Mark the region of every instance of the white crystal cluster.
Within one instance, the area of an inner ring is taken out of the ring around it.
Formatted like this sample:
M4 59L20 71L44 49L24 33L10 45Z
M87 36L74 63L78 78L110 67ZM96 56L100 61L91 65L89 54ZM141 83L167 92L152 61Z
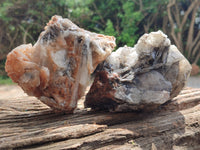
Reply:
M93 84L91 89L87 95L85 105L88 107L103 109L107 108L111 108L115 110L124 110L131 109L135 110L140 109L146 109L158 106L166 102L179 94L179 93L184 86L191 71L191 67L189 63L185 58L178 50L173 44L172 46L170 41L165 34L160 31L156 32L152 32L149 34L145 34L140 38L138 42L133 48L125 46L120 48L111 54L105 61L101 66L96 75L96 79ZM99 92L103 89L109 89L103 93ZM105 103L105 98L107 100Z
M166 102L179 94L179 93L184 86L191 71L191 67L188 61L170 41L165 34L160 31L144 34L133 48L125 46L120 48L114 52L112 52L115 46L115 38L111 36L107 36L90 32L80 28L69 20L58 16L53 16L34 45L26 44L19 46L13 50L8 54L5 69L14 82L18 83L27 94L35 96L43 102L55 110L67 112L73 112L77 105L77 101L85 94L86 88L91 81L91 75L94 74L94 81L91 88L86 96L85 106L95 109L111 109L115 111L122 110L133 110L154 108Z

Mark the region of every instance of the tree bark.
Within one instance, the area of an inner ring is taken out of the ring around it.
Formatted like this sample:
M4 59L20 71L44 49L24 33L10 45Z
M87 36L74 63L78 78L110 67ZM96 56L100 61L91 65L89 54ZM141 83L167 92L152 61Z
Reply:
M187 58L191 60L189 61L197 61L195 60L199 58L195 58L198 57L198 50L200 47L198 41L200 37L200 30L197 35L198 36L194 36L194 28L196 16L198 10L200 5L200 1L198 0L191 1L191 3L181 20L180 14L180 10L181 10L178 5L179 3L176 2L176 0L170 0L167 7L167 11L170 24L171 32L172 39L174 40L175 44L181 52L185 54L187 53ZM187 19L188 21L188 16L192 13L192 17L190 21L189 29L187 31L186 24ZM187 40L185 43L187 44L184 44L183 34L186 34L185 31L187 32ZM177 32L175 32L174 25L176 25Z
M179 42L182 40L178 39L182 37L179 35L180 36L176 36L174 28L175 22L172 16L171 10L171 6L172 7L176 4L176 0L170 0L167 6L167 11L170 24L171 28L171 35L175 43L175 44L181 52L183 52L182 45L183 44ZM180 29L181 31L181 28Z
M197 12L199 8L199 5L196 5L192 13L192 17L188 33L187 42L186 49L188 52L188 57L189 59L192 53L193 48L194 49L192 46L192 44L193 46L192 41L195 41L194 36L194 26Z

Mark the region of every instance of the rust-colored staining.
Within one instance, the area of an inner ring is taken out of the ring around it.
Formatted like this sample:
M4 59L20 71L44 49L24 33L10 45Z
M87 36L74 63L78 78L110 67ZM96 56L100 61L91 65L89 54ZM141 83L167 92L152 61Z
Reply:
M8 54L5 68L8 74L14 82L18 83L27 94L35 96L53 109L57 111L72 112L76 108L77 102L83 95L87 86L89 85L90 80L90 76L96 68L97 63L93 64L94 61L100 63L110 55L115 45L115 38L113 37L101 35L87 31L78 27L69 20L58 16L53 16L45 28L45 30L40 35L38 40L34 46L30 44L22 45L16 48ZM89 44L93 42L94 48L90 48ZM106 50L102 51L105 46ZM91 55L96 52L96 55Z

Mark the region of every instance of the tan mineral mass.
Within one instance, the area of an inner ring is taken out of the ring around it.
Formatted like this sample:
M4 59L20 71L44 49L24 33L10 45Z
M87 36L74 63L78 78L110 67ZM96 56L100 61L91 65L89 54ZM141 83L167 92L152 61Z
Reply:
M34 46L30 44L25 44L18 47L11 51L8 55L6 65L5 67L9 77L21 87L28 95L37 97L44 103L56 110L68 112L72 112L76 108L77 102L83 95L90 80L90 76L98 65L107 58L115 47L115 38L111 36L107 36L90 32L80 28L69 20L58 16L53 16L45 28L45 30L40 35L38 40Z

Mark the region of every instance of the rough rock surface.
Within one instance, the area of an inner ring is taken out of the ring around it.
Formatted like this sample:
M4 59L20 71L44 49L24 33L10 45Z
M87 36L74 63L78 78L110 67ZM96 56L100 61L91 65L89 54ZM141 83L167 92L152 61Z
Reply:
M110 54L115 46L115 38L111 36L106 36L90 32L80 28L67 19L64 19L59 16L53 16L41 34L37 42L34 46L27 44L22 45L16 48L8 54L5 69L14 82L18 83L27 94L35 96L41 100L44 103L56 110L68 112L72 112L77 104L77 100L82 97L88 84L90 79L90 76L93 72L98 64L105 60Z
M91 88L86 97L85 106L90 107L94 109L106 109L114 111L120 111L135 110L146 109L144 110L152 109L166 102L176 96L177 96L184 86L189 75L191 70L191 66L185 58L174 45L171 45L171 43L167 36L160 31L156 32L153 32L149 34L145 34L140 38L138 42L133 48L129 47L120 47L117 51L112 53L103 63L99 65L96 71L96 76L93 84Z
M200 71L200 67L196 64L192 64L191 76L193 76L198 75Z

